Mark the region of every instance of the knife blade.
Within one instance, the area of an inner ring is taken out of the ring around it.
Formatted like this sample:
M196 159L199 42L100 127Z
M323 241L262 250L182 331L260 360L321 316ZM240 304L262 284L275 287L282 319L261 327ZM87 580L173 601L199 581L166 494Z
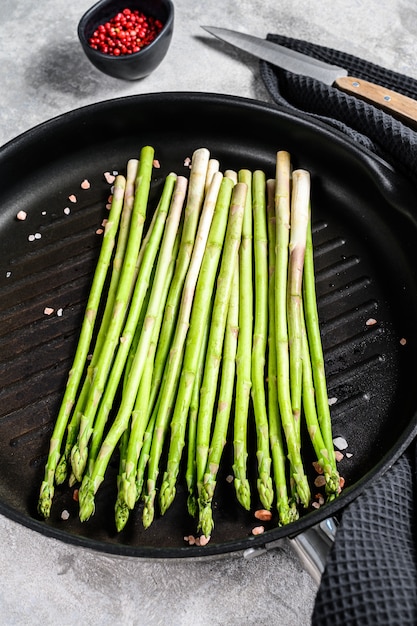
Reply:
M314 59L309 56L267 40L244 33L228 29L208 26L201 26L207 32L224 42L281 68L297 74L311 77L365 101L387 112L404 123L417 129L417 101L399 93L368 81L348 75L346 69Z

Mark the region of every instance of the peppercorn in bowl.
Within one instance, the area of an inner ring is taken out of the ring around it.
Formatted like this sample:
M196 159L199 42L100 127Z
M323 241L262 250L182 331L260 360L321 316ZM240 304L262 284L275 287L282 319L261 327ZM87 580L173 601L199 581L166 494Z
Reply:
M138 80L146 77L158 67L166 55L172 38L174 21L174 7L171 0L100 0L83 15L78 25L78 38L87 57L97 69L113 77L128 80Z

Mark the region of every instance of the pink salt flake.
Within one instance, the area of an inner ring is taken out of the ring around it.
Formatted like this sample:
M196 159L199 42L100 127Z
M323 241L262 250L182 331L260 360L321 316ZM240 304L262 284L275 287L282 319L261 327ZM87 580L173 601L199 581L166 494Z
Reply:
M314 481L314 485L319 488L319 487L323 487L325 485L326 481L325 477L322 475L318 475Z
M51 307L45 307L43 313L46 315L50 316L54 311L55 310Z
M257 526L252 529L252 534L256 536L257 535L263 534L265 530L264 526Z
M104 172L104 177L105 179L108 184L112 184L115 180L115 175L110 173L111 172Z
M366 326L371 326L377 324L377 320L373 318L369 318L366 322Z
M25 211L21 210L16 215L17 220L22 221L26 220L27 216L27 213Z
M98 235L102 235L104 231L103 228L99 228L96 230L96 234Z
M153 165L155 168L159 168L161 167L160 164L159 160L155 159L153 161Z
M75 194L71 194L68 198L70 202L75 203L77 202L77 198Z
M192 535L188 535L190 536L184 536L184 541L188 542L189 545L195 545L196 541L194 536Z
M323 469L319 462L317 461L313 461L312 464L315 470L318 474L323 474Z
M184 166L186 167L190 167L191 165L191 159L190 157L186 157L184 161Z
M407 340L404 338L402 338L400 341L400 345L404 346L405 344L406 346Z
M272 515L271 511L264 509L258 509L260 510L256 510L254 514L255 518L261 521L269 521L272 519Z
M201 546L205 546L208 544L210 540L210 536L201 535L199 538L199 545Z
M91 185L89 181L86 179L84 179L81 183L80 187L85 190L90 189Z
M340 462L344 457L343 453L337 450L335 452L335 458L337 462Z

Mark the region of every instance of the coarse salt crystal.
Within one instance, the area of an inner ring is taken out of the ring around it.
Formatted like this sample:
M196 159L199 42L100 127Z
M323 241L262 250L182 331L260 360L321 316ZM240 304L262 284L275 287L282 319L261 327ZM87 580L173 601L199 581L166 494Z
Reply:
M348 458L350 458L354 455L352 453L348 452L344 455Z
M260 510L256 510L254 514L255 518L261 521L270 521L272 518L272 512L265 509L258 509Z
M41 233L38 232L34 234L34 238L37 240L41 239L42 236Z
M7 271L6 274L6 278L9 278L10 277L12 273L11 271Z
M252 529L252 534L254 535L258 535L263 534L265 530L264 526L257 526Z
M332 406L337 403L337 398L335 397L333 397L328 399L328 405L331 406Z
M24 221L26 218L27 217L27 213L25 211L21 210L17 213L16 218L20 221Z
M70 202L75 203L77 202L77 199L75 195L73 194L71 194L68 198Z
M371 326L377 324L377 320L373 318L369 318L366 322L367 327L368 326Z
M69 519L70 515L68 511L67 510L63 510L61 514L61 519L65 521Z
M112 184L113 183L115 179L115 175L110 173L111 172L104 172L104 177L106 181L108 184Z
M191 159L190 157L186 157L184 161L184 166L189 167L191 166Z
M334 438L333 441L334 445L340 450L343 450L347 448L348 446L348 444L345 438L339 436L339 437Z
M89 189L91 187L90 182L86 179L84 179L81 183L81 188L85 190Z
M35 236L34 234L30 234L28 237L28 241L32 242L33 241L35 240Z
M234 479L233 475L231 475L229 474L226 478L226 482L231 483L232 483Z
M51 307L45 307L43 313L44 311L44 314L49 316L50 315L54 312L54 309Z
M58 317L61 317L63 314L63 308L59 308L57 311L57 313L56 313Z
M326 484L326 480L324 476L325 475L318 475L314 481L314 485L317 487L321 487L325 485Z
M400 344L404 346L405 344L406 346L407 340L404 338L403 338L400 340Z
M69 207L65 207L63 211L65 213L63 214L69 215L71 213L71 209Z
M199 539L199 545L201 546L205 546L209 543L210 539L210 536L201 535Z
M96 231L96 234L99 235L103 234L103 232L104 232L102 228L98 228Z
M160 164L159 160L155 159L153 161L153 166L156 168L160 168Z
M344 457L343 453L338 450L336 451L335 452L335 458L337 462L341 461Z

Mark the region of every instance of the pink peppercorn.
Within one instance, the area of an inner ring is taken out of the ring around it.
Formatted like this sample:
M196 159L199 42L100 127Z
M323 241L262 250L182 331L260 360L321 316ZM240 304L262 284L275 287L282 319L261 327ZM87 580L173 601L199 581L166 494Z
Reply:
M153 41L163 28L162 22L151 16L147 16L138 10L132 10L126 8L115 15L108 21L98 26L89 40L89 44L92 48L109 55L118 56L131 54L139 51Z

